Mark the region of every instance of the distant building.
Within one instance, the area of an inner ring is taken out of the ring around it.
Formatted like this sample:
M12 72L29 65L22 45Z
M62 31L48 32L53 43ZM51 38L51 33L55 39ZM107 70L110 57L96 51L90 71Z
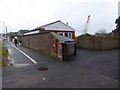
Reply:
M59 20L59 21L54 22L44 25L38 27L26 33L24 33L24 35L37 34L35 33L46 32L44 31L49 32L54 32L59 35L60 35L73 39L75 38L75 30L69 26L68 27L68 23L65 24Z
M105 37L111 35L108 33L95 33L95 36Z
M19 30L18 33L19 36L24 35L24 33L26 33L30 30Z
M120 0L118 3L118 18L120 15Z

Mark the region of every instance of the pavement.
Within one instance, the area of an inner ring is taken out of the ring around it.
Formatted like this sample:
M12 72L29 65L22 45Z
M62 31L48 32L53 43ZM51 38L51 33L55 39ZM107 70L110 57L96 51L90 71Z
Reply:
M20 46L19 46L16 48L10 43L6 41L5 44L7 47L9 51L10 56L13 62L13 65L9 65L7 66L2 68L2 84L3 88L118 88L119 81L118 80L118 50L101 51L89 50L81 49L77 49L77 56L76 58L72 58L72 56L69 60L65 61L59 61L55 59L50 58L40 53L30 49ZM37 69L41 67L45 67L49 70L41 71ZM31 61L34 60L35 62Z

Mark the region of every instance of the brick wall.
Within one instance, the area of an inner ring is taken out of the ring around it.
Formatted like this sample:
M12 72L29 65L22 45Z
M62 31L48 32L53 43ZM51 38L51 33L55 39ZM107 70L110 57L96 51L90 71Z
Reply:
M47 32L45 33L36 34L32 35L22 36L21 39L22 45L25 46L29 47L33 49L34 49L48 53L51 53L52 51L52 45L54 40L56 40L52 35L51 33Z
M28 43L27 36L24 36L20 37L22 45L27 46L28 46L27 43Z
M44 53L49 53L54 55L60 60L62 60L63 56L63 50L62 52L63 48L57 39L49 32L42 32L42 33L30 35L22 36L20 38L22 43L21 43L22 45L30 48L35 49ZM64 53L64 57L66 58L72 55L73 53L74 55L74 44L72 44L69 42L70 43L66 42L69 44L65 47ZM56 44L56 49L55 46L53 50L53 45Z

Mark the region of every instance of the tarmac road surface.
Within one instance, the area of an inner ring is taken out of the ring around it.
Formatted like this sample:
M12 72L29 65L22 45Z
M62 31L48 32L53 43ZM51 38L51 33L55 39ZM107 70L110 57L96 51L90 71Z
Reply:
M77 51L77 56L76 58L72 58L66 61L61 61L63 62L57 61L59 60L52 59L42 54L32 50L19 46L17 47L23 52L21 52L8 42L5 43L5 44L8 48L10 55L13 61L13 65L11 66L3 67L2 70L3 71L2 78L3 82L2 84L3 88L118 88L118 82L117 77L118 79L118 72L117 74L118 67L116 66L118 62L117 59L117 50L107 51L98 51L79 49ZM45 67L49 69L45 71L41 71L37 69L41 67ZM31 62L30 58L35 61L38 63L34 63L32 60ZM29 59L26 55L27 55L30 57ZM24 52L25 54L21 53ZM113 74L114 72L114 76Z

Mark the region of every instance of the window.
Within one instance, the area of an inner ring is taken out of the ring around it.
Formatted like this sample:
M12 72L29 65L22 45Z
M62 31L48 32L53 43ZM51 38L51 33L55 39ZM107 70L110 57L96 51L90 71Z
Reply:
M72 33L68 33L68 38L72 38Z
M61 32L57 33L62 36L65 36L65 33Z
M65 35L66 38L68 36L66 32Z
M63 33L59 33L59 35L63 36Z

